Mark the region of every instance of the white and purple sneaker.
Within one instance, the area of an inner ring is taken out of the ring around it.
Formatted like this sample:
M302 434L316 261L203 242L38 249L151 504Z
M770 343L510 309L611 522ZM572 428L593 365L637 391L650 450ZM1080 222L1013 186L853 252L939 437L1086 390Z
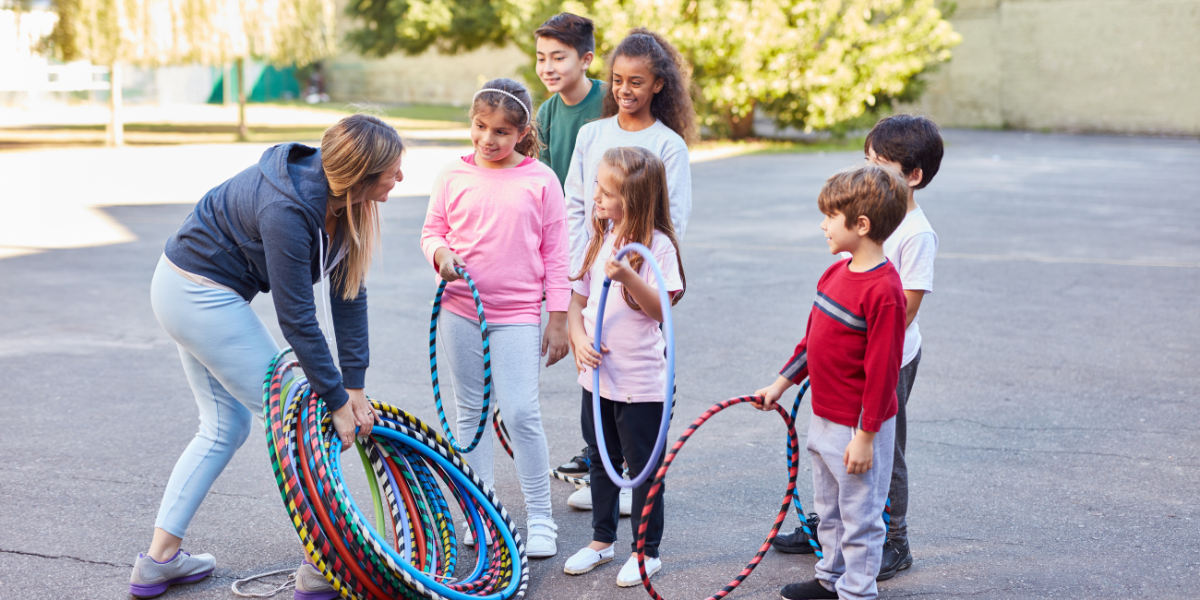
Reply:
M339 597L339 593L335 591L332 585L312 563L305 561L299 568L295 575L295 583L294 600L332 600Z
M154 598L164 593L172 585L199 581L212 573L215 567L215 558L208 554L193 555L181 549L167 562L159 562L143 553L139 554L135 562L130 582L130 594L137 598Z

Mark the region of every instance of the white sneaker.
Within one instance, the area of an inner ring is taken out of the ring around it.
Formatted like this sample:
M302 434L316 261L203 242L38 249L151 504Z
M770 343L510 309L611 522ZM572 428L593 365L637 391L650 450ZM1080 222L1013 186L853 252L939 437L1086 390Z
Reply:
M476 545L476 541L470 528L468 522L464 522L462 527L463 535L461 539L464 546L473 547ZM485 542L490 543L490 538L485 529Z
M547 558L555 555L557 551L556 541L556 535L557 526L551 517L532 517L527 522L526 555L531 558Z
M565 562L564 569L565 574L578 575L583 574L592 570L599 565L612 561L615 555L614 545L603 550L597 551L589 547L585 547L576 553Z
M568 506L577 510L588 511L592 510L592 499L590 487L581 487L570 495L567 501Z
M620 587L633 587L641 584L642 580L640 574L637 556L633 554L623 566L620 571L617 578L617 585ZM645 560L648 577L652 577L656 573L661 570L662 564L660 558L654 558L646 556Z
M632 488L622 488L619 495L619 512L620 516L630 516L632 511Z

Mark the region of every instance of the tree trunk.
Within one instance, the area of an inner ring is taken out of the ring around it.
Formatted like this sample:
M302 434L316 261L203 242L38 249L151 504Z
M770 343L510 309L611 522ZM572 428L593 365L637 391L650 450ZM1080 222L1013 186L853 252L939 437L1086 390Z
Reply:
M245 84L245 59L240 57L237 61L237 85L239 112L238 141L247 141L248 137L248 129L245 116L246 101Z
M114 62L109 65L110 71L110 114L111 118L106 131L106 144L110 147L119 147L124 145L123 119L122 112L122 75L120 63Z
M730 137L733 139L743 139L753 137L755 133L754 128L754 111L755 105L751 104L745 116L739 117L731 111L729 115L729 121Z

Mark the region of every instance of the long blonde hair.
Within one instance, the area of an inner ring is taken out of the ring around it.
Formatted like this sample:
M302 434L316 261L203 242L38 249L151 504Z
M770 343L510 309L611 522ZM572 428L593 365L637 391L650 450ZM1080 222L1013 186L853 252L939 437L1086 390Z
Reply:
M617 192L621 200L623 216L620 227L613 231L615 237L614 250L633 242L652 248L654 230L659 231L668 237L675 248L680 277L685 288L672 298L672 307L679 302L686 289L686 281L678 242L671 221L669 198L664 163L649 150L638 147L616 147L605 151L602 161L612 168L616 181ZM611 220L599 218L594 211L591 220L593 233L587 249L581 270L570 280L581 280L598 258L605 234L612 226ZM638 253L630 253L629 258L631 268L638 273L645 259ZM642 310L626 288L622 287L622 297L632 310Z
M395 163L404 150L404 145L395 129L375 116L364 114L355 114L343 118L325 132L321 141L322 165L330 188L329 199L345 202L345 207L341 215L337 215L337 228L345 231L344 237L349 247L346 255L335 271L334 278L335 285L339 285L342 298L348 301L356 298L363 285L379 242L380 221L377 203L361 198L350 197L355 186L361 191L376 183L381 174Z

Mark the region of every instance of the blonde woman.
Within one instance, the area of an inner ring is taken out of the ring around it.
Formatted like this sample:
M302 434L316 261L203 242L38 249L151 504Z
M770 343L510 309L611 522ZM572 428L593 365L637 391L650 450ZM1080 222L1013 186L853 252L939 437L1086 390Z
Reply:
M286 343L292 347L312 387L332 412L335 430L347 448L352 444L356 426L369 427L375 419L362 388L368 363L367 302L364 280L379 238L378 203L383 202L401 178L402 143L395 129L371 115L347 116L325 132L319 150L295 143L273 146L254 165L209 191L167 243L151 284L152 309L163 328L175 340L200 413L200 429L174 467L162 499L150 549L135 560L130 593L139 598L157 597L174 584L197 581L212 573L216 560L209 554L192 555L179 548L187 528L208 490L250 433L253 415L261 415L264 372L280 347L249 305L257 293L270 291ZM335 333L339 358L335 365L326 335ZM321 282L322 298L316 298L312 287ZM324 334L316 304L323 304Z

